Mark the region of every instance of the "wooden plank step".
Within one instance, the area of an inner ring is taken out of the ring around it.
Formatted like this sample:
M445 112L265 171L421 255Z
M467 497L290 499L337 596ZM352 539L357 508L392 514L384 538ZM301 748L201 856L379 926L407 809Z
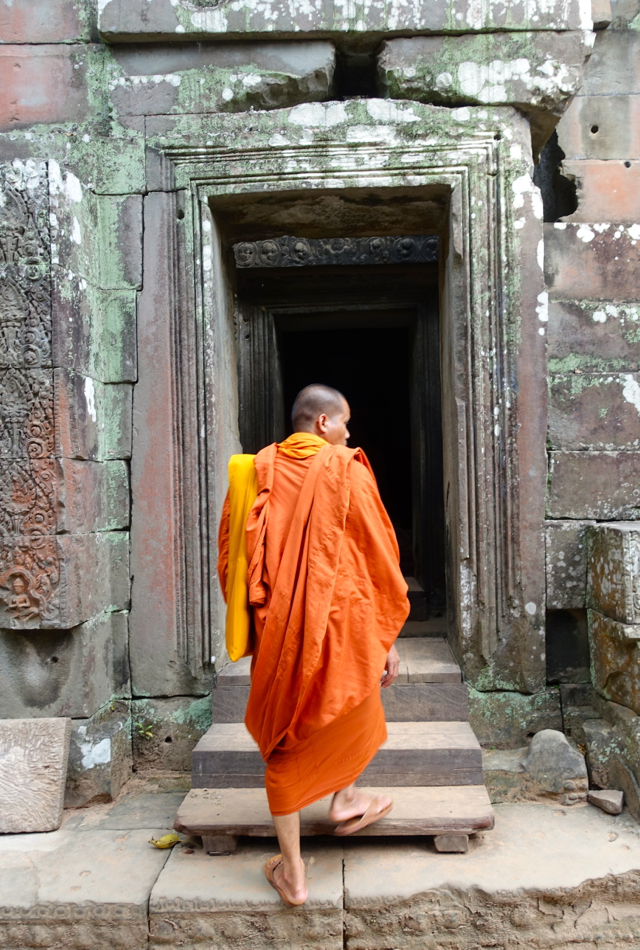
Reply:
M363 774L362 781L374 785L405 786L481 785L483 781L482 760L480 747L468 722L389 722L387 740ZM264 764L255 743L242 723L215 723L195 746L192 758L192 784L194 788L254 788L263 784Z
M468 698L466 688L462 684L461 672L445 640L441 638L396 641L401 660L400 672L397 682L390 688L381 692L387 721L465 721L468 713ZM243 721L250 688L250 658L243 658L236 663L230 664L221 671L217 679L217 687L212 694L213 723L238 723Z
M468 717L468 694L466 685L459 681L455 683L395 683L390 688L380 691L387 722L406 721L466 721ZM212 720L216 723L243 723L249 692L249 685L229 686L223 685L212 691Z
M381 697L387 723L407 721L437 722L452 721L465 722L468 718L468 693L466 685L460 681L456 683L411 683L401 684L395 683L387 689L381 690Z
M394 807L389 816L357 833L358 836L469 834L494 827L494 814L484 785L461 787L363 787L362 791L373 796L387 793L394 799ZM209 837L225 835L245 835L261 837L275 837L275 832L264 789L230 788L201 788L190 791L178 810L174 826L178 832ZM332 834L336 825L327 818L331 795L302 810L301 815L301 835Z

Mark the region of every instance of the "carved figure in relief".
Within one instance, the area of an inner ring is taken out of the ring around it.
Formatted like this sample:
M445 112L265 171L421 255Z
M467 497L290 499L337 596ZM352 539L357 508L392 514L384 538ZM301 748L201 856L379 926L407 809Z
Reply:
M0 603L12 629L55 625L59 620L60 561L55 537L56 464L54 460L53 377L51 366L51 324L49 192L46 164L28 160L0 166L0 542Z
M33 589L34 585L33 579L26 571L20 570L3 575L0 579L0 587L8 592L0 598L5 603L8 611L12 613L15 620L28 621L34 619L40 615L42 599Z

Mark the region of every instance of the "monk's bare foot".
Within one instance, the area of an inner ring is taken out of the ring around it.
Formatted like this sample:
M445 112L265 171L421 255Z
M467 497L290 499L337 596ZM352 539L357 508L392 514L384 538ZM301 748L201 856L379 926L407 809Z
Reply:
M281 892L281 896L292 905L298 906L304 903L308 898L308 893L304 863L301 859L298 867L285 868L284 859L275 865L272 872L273 881L277 889Z
M329 811L329 820L338 823L364 815L374 799L352 787L335 793ZM376 811L381 813L389 808L394 803L389 796L377 796Z

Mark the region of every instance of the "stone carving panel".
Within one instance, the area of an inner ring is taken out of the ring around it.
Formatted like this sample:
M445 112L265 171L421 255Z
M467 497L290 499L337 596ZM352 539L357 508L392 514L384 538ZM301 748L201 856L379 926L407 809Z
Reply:
M0 167L0 624L16 628L37 626L39 622L54 624L59 614L58 592L60 569L55 541L56 470L54 456L53 375L51 364L51 321L49 199L47 169L44 163L18 161Z
M57 829L62 822L64 794L68 760L71 722L69 718L0 720L0 833L46 832Z
M242 242L234 245L235 262L238 267L245 268L344 265L377 265L391 263L428 263L438 261L439 237L434 235L424 236L411 236L316 239L309 239L287 236L254 242Z

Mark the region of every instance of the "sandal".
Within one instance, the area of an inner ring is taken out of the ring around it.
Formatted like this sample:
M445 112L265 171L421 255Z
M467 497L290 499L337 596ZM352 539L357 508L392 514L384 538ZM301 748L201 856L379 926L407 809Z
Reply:
M280 854L269 860L265 865L264 872L267 880L272 887L276 890L283 901L290 907L300 906L306 901L295 902L291 901L286 895L281 887L276 883L274 876L274 871L282 862L282 855Z
M333 833L337 835L350 835L380 820L390 813L393 807L393 802L379 811L378 808L381 801L381 797L377 796L372 799L363 815L339 823Z

